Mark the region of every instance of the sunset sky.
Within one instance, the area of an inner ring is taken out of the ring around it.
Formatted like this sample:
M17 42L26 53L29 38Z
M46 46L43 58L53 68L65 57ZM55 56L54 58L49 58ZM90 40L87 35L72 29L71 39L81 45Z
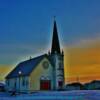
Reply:
M51 46L52 35L53 25L53 16L56 16L57 25L58 29L61 47L61 49L64 49L65 55L65 71L66 83L69 82L73 82L77 81L77 77L78 78L80 82L87 82L93 80L100 79L100 0L0 0L0 81L4 80L4 78L8 73L10 71L20 62L29 59L30 56L34 57L41 54L46 53L50 50Z

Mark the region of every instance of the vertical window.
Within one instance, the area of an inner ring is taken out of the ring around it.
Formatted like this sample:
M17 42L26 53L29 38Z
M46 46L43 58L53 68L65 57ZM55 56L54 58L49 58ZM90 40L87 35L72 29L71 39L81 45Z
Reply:
M27 78L25 82L26 86L28 85L28 81Z
M63 63L59 62L59 66L61 69L62 65L62 64Z
M22 85L25 86L25 79L26 78L22 77Z
M15 82L15 89L16 87L16 80Z
M28 81L27 77L23 77L22 80L22 84L23 86L27 86L28 85Z
M7 84L9 87L9 80L7 80Z
M62 62L58 62L58 68L59 70L62 69Z

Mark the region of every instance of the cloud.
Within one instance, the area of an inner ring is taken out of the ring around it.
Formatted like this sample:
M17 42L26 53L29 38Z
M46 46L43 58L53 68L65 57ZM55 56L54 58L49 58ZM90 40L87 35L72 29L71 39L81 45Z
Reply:
M85 48L89 46L89 47L93 45L97 46L95 45L100 46L100 33L98 33L98 36L86 38L81 38L79 39L71 45L67 46L71 48L72 46L72 48L75 47L75 48L78 47L80 48L85 47Z

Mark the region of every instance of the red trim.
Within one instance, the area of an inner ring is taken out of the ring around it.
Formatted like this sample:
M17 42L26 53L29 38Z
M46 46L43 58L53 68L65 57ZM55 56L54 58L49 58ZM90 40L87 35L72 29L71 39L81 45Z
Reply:
M50 90L51 88L51 81L49 80L41 80L40 83L40 89L43 90Z

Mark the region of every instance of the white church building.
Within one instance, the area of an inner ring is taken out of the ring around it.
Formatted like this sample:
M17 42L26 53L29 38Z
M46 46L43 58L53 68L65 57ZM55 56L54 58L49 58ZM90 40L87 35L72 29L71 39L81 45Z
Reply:
M37 57L33 58L30 59L19 63L6 77L6 87L8 91L13 91L11 90L20 91L25 91L46 90L60 90L64 89L65 84L64 71L64 53L60 48L60 44L57 29L56 21L54 20L53 32L52 41L51 50L48 54L44 54Z

